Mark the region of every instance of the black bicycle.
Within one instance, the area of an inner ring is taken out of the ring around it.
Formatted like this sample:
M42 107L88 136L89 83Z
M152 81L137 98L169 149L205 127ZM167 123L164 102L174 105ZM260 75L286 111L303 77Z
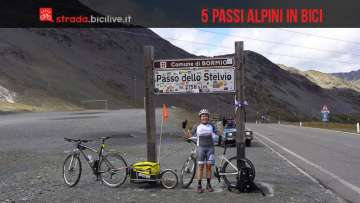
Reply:
M98 150L94 149L83 144L95 140L76 139L64 138L64 140L70 142L74 142L76 147L65 159L63 166L63 177L66 184L71 187L75 186L79 182L81 175L82 170L82 166L80 158L81 153L86 161L87 161L95 176L97 181L102 181L106 185L110 187L117 187L123 184L127 178L128 170L127 163L121 155L117 153L107 153L105 149L105 141L111 137L100 137L100 149ZM99 155L93 161L91 156L85 153L85 150L89 150L94 152Z

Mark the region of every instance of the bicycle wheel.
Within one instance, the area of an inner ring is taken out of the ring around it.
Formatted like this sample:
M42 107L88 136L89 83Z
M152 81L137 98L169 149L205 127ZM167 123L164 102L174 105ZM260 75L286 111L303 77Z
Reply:
M100 162L99 172L101 176L101 179L103 183L110 187L117 187L123 184L125 181L127 177L128 173L127 164L123 157L121 155L117 154L109 154L107 155L102 157L101 161Z
M237 183L237 178L238 174L237 169L237 156L230 158L229 161L231 164L235 166L235 168L232 166L227 162L226 162L223 164L221 173L228 173L225 175L220 176L222 177L227 186L231 187L235 187ZM251 161L249 159L245 158L243 159L245 162L245 166L251 168L252 182L255 178L255 168Z
M162 186L167 189L172 189L176 187L178 183L178 177L174 171L170 169L166 169L160 173L160 181Z
M197 167L196 160L195 158L191 156L191 157L188 158L183 165L182 169L181 170L180 178L180 182L183 188L188 188L191 184L192 183L195 176Z
M63 177L66 184L71 187L75 186L79 181L81 176L82 169L80 159L79 157L73 154L70 154L65 158L63 166Z

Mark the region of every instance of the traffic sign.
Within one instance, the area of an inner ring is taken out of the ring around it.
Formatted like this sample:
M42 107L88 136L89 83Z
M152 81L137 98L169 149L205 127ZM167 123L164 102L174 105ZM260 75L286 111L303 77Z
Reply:
M324 105L322 108L321 112L324 113L330 113L330 111L328 109L327 105Z
M321 113L321 120L324 122L328 122L329 120L329 114L330 112L327 106L325 104L322 108Z

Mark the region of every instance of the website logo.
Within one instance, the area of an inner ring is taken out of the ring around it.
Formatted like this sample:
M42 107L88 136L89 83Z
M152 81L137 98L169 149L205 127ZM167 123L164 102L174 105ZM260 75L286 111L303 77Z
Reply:
M53 15L52 8L39 8L39 18L41 22L54 22L53 17Z
M129 16L107 16L109 15L104 16L84 15L53 15L53 8L47 7L40 7L39 10L39 18L40 22L49 22L59 24L114 24L118 23L123 24L130 24L132 20L132 16L128 15Z

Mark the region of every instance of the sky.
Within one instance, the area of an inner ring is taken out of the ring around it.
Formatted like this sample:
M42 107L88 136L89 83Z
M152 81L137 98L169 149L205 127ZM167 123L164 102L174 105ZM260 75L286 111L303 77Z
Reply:
M165 39L175 45L195 55L213 56L232 53L234 52L234 41L244 41L244 49L253 51L263 55L274 63L294 67L303 71L308 70L317 70L325 73L344 72L348 72L360 69L360 61L356 60L360 57L360 28L355 28L286 28L152 28L152 30Z

